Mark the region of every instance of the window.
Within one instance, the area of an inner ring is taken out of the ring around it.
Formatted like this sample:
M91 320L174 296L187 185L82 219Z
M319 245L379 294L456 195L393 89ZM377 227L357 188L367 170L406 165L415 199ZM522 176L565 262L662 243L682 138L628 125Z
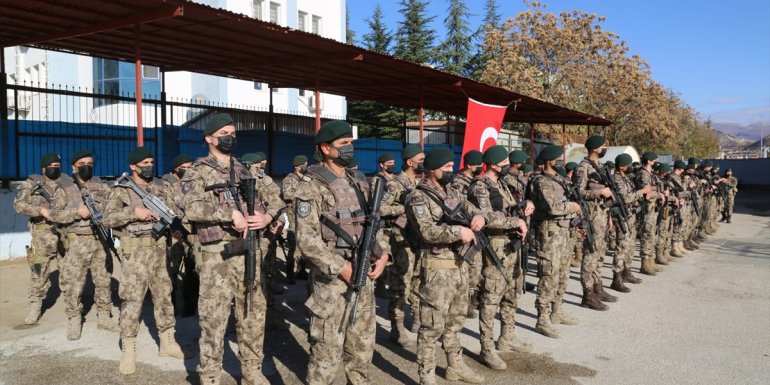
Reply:
M306 91L304 89L300 89L298 93L300 97L301 95L303 98L306 94Z
M260 82L254 82L254 89L257 90L262 90L263 88L262 83Z
M321 35L321 17L319 16L313 16L312 19L312 33Z
M263 17L262 12L262 8L263 0L253 0L252 3L252 16L253 18L262 20Z
M300 11L298 12L297 29L303 31L307 31L307 18L308 14L304 12Z
M159 68L154 66L141 66L143 67L142 72L143 72L142 77L148 79L159 79Z
M279 24L280 4L272 2L270 4L270 20L268 20L272 23Z

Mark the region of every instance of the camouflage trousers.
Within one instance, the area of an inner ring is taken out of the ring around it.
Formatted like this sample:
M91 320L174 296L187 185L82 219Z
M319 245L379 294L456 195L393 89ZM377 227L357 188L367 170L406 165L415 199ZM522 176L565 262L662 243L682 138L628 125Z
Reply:
M679 210L682 223L678 225L674 226L672 238L674 242L680 242L685 240L689 234L690 219L691 205L686 200Z
M391 250L393 261L389 268L388 281L389 299L388 312L391 319L403 319L405 314L404 309L407 297L411 291L412 279L414 274L415 254L402 235L398 233L394 233L390 238Z
M644 258L647 257L654 257L654 253L656 242L656 233L657 211L653 210L652 205L648 212L643 214L641 221L640 232L640 257Z
M728 193L725 201L725 205L724 210L727 214L728 218L732 216L733 212L735 197L736 194L732 193Z
M28 298L29 302L41 302L45 297L51 285L49 279L51 271L51 262L59 255L59 236L53 232L51 226L45 223L37 224L29 223L29 228L31 236L31 243L27 248L27 260L31 271L30 276L30 283L28 291Z
M539 224L538 236L540 240L541 247L536 254L538 266L538 275L537 296L535 302L536 307L546 306L561 299L566 289L569 277L569 267L571 258L568 249L570 241L570 229L558 226L553 222L546 221ZM586 253L583 260L583 265L590 255Z
M631 214L628 221L629 232L624 234L617 225L613 230L617 235L618 248L613 259L613 264L612 271L615 273L620 273L627 268L630 269L632 265L633 257L635 250L635 243L637 236L637 231L636 216Z
M592 202L590 217L595 232L594 237L596 252L591 252L589 248L588 238L584 241L583 252L583 259L581 265L581 282L584 289L591 288L596 284L601 282L601 261L606 252L607 246L605 239L608 226L608 210L600 205ZM565 247L567 243L564 243L560 246Z
M200 361L197 371L202 376L219 374L222 370L225 336L228 321L233 310L235 315L235 325L238 348L238 354L242 367L248 362L249 366L261 365L264 357L263 348L265 324L266 302L263 286L258 281L262 275L260 260L256 262L255 291L248 293L244 282L245 266L245 256L239 254L224 261L220 253L202 251L203 265L200 269L200 286L198 308L201 337L199 342L200 352ZM270 242L263 237L260 247L266 251ZM251 309L247 309L247 300L251 300Z
M664 212L658 228L658 233L656 241L656 248L655 246L656 255L661 254L665 255L672 245L673 229L671 228L672 222L674 220L673 216L670 211L667 214Z
M337 277L330 277L313 267L311 271L312 293L306 304L311 314L309 335L310 347L310 356L306 381L309 385L320 384L332 384L340 371L340 366L344 364L344 370L348 384L367 384L371 382L369 371L374 353L376 322L374 288L374 282L367 279L366 285L360 292L357 316L354 324L348 324L352 304L346 309L346 294L349 287Z
M509 238L505 237L494 237L490 239L491 245L502 259L504 273L510 281L510 285L494 264L488 262L482 271L483 281L481 289L481 308L479 320L480 336L482 344L491 342L494 338L494 333L493 329L495 318L499 308L501 323L502 327L514 328L515 324L514 320L518 305L518 299L522 296L524 280L523 272L520 268L519 263L518 253L506 250L510 243Z
M68 248L60 267L60 279L65 305L65 314L70 318L81 316L83 307L81 300L82 293L85 285L88 271L90 270L95 289L94 299L97 309L102 312L110 312L112 307L110 284L111 277L106 268L106 253L103 245L96 234L80 235L70 233L66 235Z
M119 289L119 295L121 299L120 319L121 339L137 337L143 303L148 290L151 292L154 312L154 316L158 331L162 332L175 326L174 310L171 300L171 283L166 266L166 249L165 238L155 241L149 236L141 238L130 238L129 242L144 242L134 247L120 246L124 251L124 258Z
M436 342L441 338L447 356L462 354L462 346L459 340L459 334L463 327L466 319L468 303L468 268L463 261L429 259L423 262L421 285L419 290L420 296L420 316L421 324L417 339L417 355L418 371L423 374L434 370L436 366ZM434 260L449 264L456 263L453 268L446 268L430 267ZM421 258L427 258L426 254Z
M482 253L478 253L471 263L468 264L469 282L469 293L472 298L475 295L482 289L480 286L482 282L483 278L484 260ZM504 255L503 253L498 255Z
M577 227L570 228L569 234L568 255L572 260L582 261L583 255L583 237L580 233Z

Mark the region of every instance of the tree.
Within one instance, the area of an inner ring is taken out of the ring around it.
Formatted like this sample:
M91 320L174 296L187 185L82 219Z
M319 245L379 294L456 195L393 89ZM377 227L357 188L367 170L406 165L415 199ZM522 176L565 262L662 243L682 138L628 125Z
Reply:
M398 11L403 15L403 20L399 22L398 28L396 32L396 43L394 49L394 55L399 58L421 64L429 64L435 62L434 57L434 49L435 31L430 29L428 25L435 17L425 17L427 2L418 0L401 0L400 4L402 8Z
M383 15L382 10L379 4L377 4L371 17L366 20L370 32L363 35L363 46L368 49L388 54L390 50L390 45L392 41L392 34L388 29L383 20Z
M449 0L449 6L444 23L447 31L445 40L437 47L436 57L441 68L448 72L459 75L467 75L469 71L470 52L472 48L469 23L468 18L470 14L464 0Z
M475 48L474 55L469 59L467 76L473 79L479 79L483 72L485 66L491 55L484 50L484 44L486 37L488 31L499 28L501 16L498 12L498 6L495 0L487 0L485 4L485 15L481 24L472 37L472 43Z
M355 45L355 31L353 31L350 27L350 17L348 12L347 11L347 1L346 4L346 43L351 45Z

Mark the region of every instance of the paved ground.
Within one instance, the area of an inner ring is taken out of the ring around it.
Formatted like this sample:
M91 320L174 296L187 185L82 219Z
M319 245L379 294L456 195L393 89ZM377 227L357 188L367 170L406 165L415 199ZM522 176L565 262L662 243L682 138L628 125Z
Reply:
M577 273L573 268L566 309L580 320L580 326L559 326L562 337L556 341L532 332L535 322L534 295L526 294L517 319L519 336L534 346L536 353L504 355L510 367L502 372L491 371L475 362L479 349L477 320L468 320L463 337L471 365L484 373L489 384L529 383L542 384L768 384L770 377L770 192L741 192L732 225L725 225L693 255L677 261L656 277L643 276L644 284L636 285L606 312L595 312L578 307L580 288ZM28 269L19 261L0 265L0 384L197 384L194 370L198 358L185 361L157 357L157 335L150 309L146 310L139 340L140 364L136 375L124 378L116 371L120 355L117 334L96 330L94 312L88 313L82 340L67 342L63 304L56 291L45 301L48 308L37 327L23 326ZM290 331L270 331L266 340L267 364L264 371L275 384L297 384L304 377L307 360L307 313L303 305L304 286L293 287L281 299L283 309L292 325ZM388 342L389 323L383 317L386 313L386 303L380 300L376 350L372 373L377 384L416 384L415 349L403 350ZM236 384L240 378L232 327L228 334L230 348L226 348L224 384ZM197 318L178 318L178 329L184 346L197 352ZM609 284L609 265L604 265L605 284ZM439 367L445 367L444 358L439 357ZM336 383L345 384L341 375ZM86 297L89 309L92 298Z

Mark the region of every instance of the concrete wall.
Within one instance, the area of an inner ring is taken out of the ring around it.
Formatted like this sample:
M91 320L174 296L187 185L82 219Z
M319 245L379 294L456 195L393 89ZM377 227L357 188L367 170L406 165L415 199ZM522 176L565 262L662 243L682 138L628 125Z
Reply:
M16 192L16 190L0 189L0 217L4 219L0 223L0 260L24 256L26 255L25 246L30 244L30 237L27 226L28 220L27 216L18 215L13 208L13 202Z
M720 173L723 174L728 168L732 169L734 175L739 181L739 188L753 188L770 190L770 159L767 158L763 159L712 159L712 162L720 165Z

